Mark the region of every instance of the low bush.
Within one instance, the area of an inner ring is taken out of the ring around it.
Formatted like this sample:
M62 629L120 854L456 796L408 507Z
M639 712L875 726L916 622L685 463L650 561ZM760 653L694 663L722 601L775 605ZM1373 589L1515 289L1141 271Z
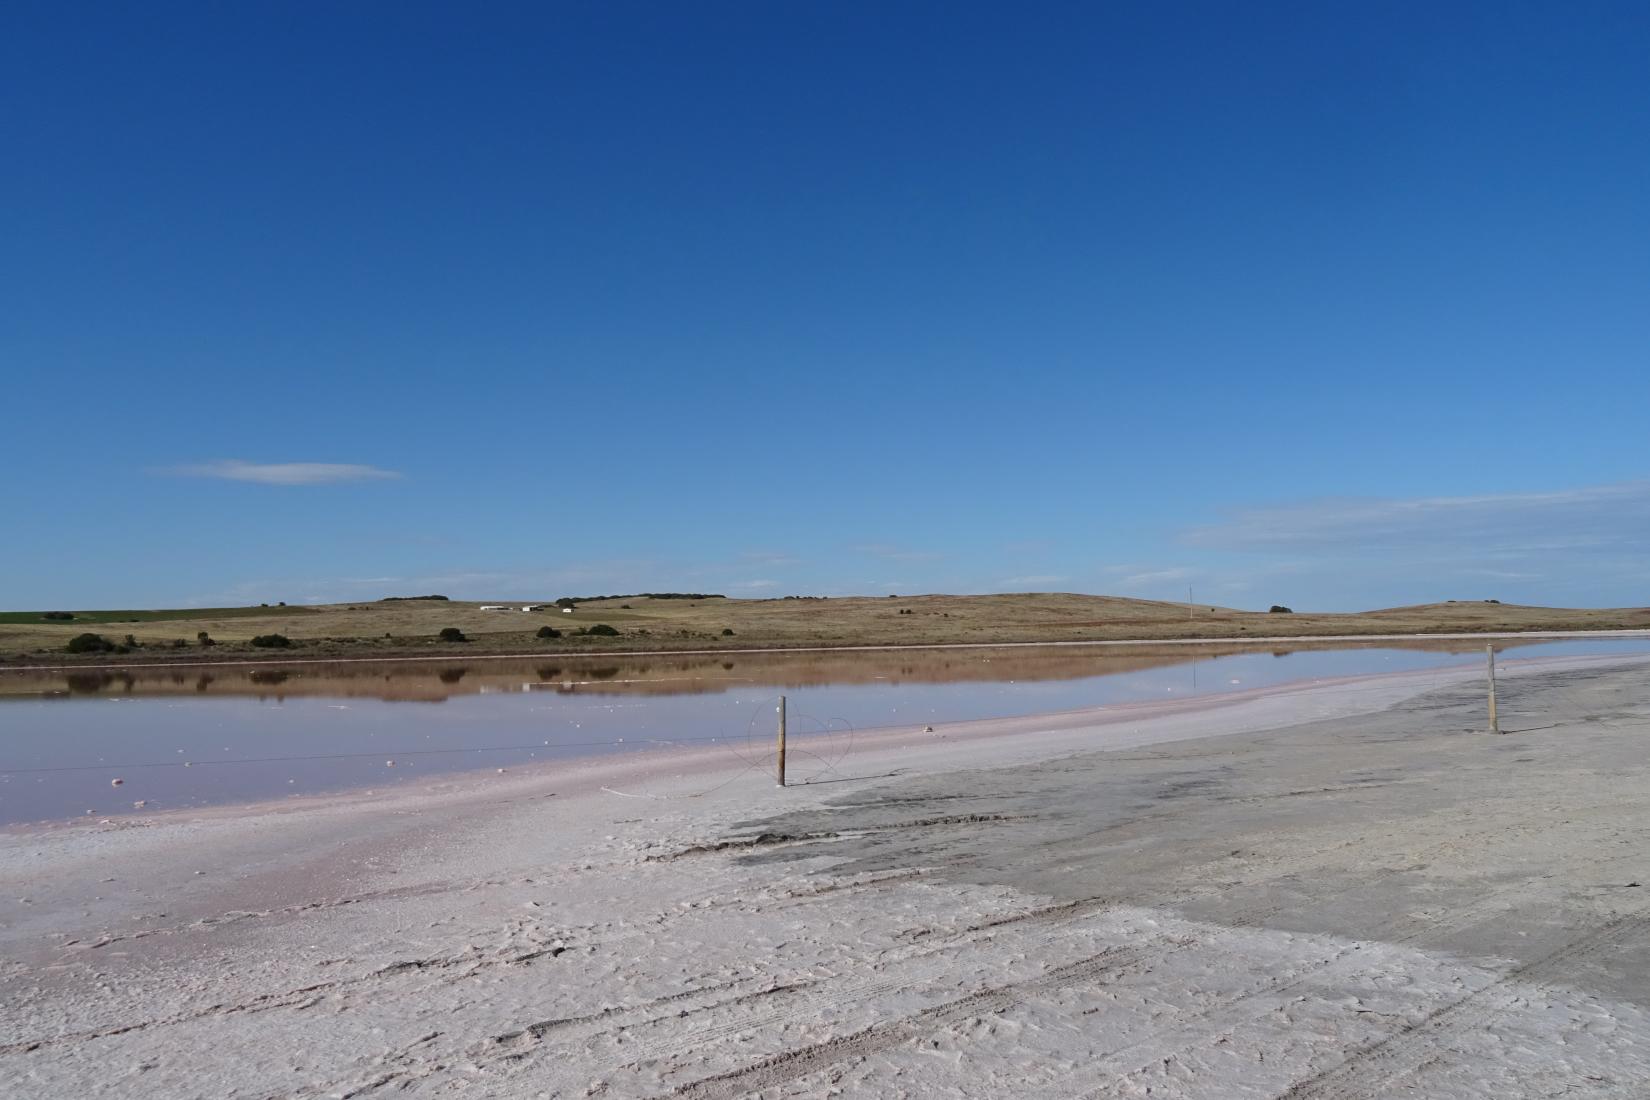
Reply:
M251 640L251 644L256 647L267 648L286 648L291 646L292 642L287 636L277 633L254 636Z
M1292 609L1286 606L1273 604L1269 609L1269 613L1280 614L1292 614Z
M69 640L65 647L65 651L69 653L81 653L108 652L115 649L115 645L98 634L88 632L77 635Z
M721 631L721 635L725 637L734 636L735 632L730 628L725 628Z
M73 613L61 611L50 611L42 614L42 618L46 620L61 621L72 621L75 617Z
M439 634L439 639L444 642L464 642L468 640L460 629L454 627L442 628Z
M540 639L556 639L562 636L560 631L549 626L541 626L536 633L536 637Z
M619 630L607 624L598 623L589 627L586 633L595 636L604 636L615 637L621 635Z
M217 643L209 636L207 632L203 630L197 633L197 641L200 646L207 647L213 646Z

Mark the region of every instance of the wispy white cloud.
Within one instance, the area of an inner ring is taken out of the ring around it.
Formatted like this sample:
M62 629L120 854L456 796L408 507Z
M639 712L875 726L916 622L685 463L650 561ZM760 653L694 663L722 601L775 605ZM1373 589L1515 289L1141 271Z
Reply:
M1063 575L1042 574L1044 575L1029 575L1006 578L1000 583L1007 587L1021 587L1062 583L1070 578Z
M780 582L769 579L757 579L740 582L736 582L730 586L735 589L760 590L778 587Z
M1027 556L1043 554L1055 547L1053 540L1045 538L1025 538L1011 540L1003 544L1002 549L1004 553L1016 556Z
M253 463L231 458L203 463L182 465L163 468L155 472L170 476L205 478L285 486L296 486L393 479L402 476L397 472L368 465L304 462L280 463Z
M911 563L933 562L944 556L938 552L911 549L886 543L865 543L850 548L855 552L887 561Z
M1282 602L1368 606L1489 595L1528 602L1576 606L1639 603L1650 546L1650 481L1634 481L1549 491L1403 498L1335 498L1296 501L1236 510L1222 520L1181 532L1181 544L1198 550L1241 554L1218 565L1218 574L1263 579L1268 598L1290 596Z
M739 561L752 565L771 566L775 567L795 565L801 562L799 558L787 552L771 550L747 550L742 552L738 555Z
M1198 570L1182 567L1169 568L1132 573L1121 576L1117 583L1124 588L1137 588L1183 581L1195 578L1198 574Z
M1500 553L1563 553L1650 543L1650 482L1634 482L1553 492L1400 499L1324 499L1240 510L1224 521L1186 531L1184 540L1200 547L1253 550L1389 550L1395 548L1475 547Z

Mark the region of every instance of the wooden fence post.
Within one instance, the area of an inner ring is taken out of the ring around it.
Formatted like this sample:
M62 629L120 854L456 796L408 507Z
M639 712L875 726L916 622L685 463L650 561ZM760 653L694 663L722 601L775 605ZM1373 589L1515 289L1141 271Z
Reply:
M779 698L778 711L777 754L777 785L781 787L786 786L786 697L782 694Z
M1500 734L1497 709L1495 665L1495 653L1493 643L1486 645L1488 685L1488 708L1490 732L1496 734Z

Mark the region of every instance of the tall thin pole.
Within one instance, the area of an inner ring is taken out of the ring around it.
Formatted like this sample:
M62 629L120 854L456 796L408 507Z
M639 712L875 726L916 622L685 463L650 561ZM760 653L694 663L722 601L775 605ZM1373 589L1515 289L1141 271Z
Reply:
M786 786L786 696L780 695L778 706L777 761L777 785L781 787Z
M1497 709L1495 663L1495 653L1493 644L1486 644L1488 685L1488 708L1490 732L1497 734L1501 732L1499 728Z

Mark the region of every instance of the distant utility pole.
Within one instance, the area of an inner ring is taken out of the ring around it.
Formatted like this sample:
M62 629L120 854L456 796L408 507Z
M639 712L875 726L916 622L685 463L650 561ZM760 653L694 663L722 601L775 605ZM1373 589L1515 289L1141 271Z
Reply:
M1195 619L1195 608L1193 602L1193 588L1189 584L1188 589L1188 615L1189 619Z
M1500 734L1497 710L1495 656L1494 644L1486 644L1488 683L1488 710L1490 729L1491 734Z

